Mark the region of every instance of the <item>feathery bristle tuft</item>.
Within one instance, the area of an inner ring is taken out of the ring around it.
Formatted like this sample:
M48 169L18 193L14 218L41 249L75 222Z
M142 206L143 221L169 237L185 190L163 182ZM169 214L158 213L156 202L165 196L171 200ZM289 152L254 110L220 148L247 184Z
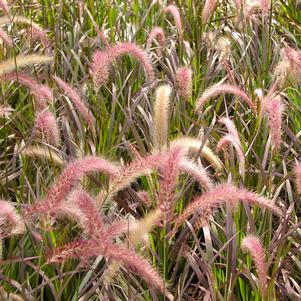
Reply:
M169 13L173 16L176 27L178 31L180 41L184 40L183 39L183 31L181 18L179 10L175 5L174 5L171 4L166 7L165 7L164 11L167 15Z
M204 24L208 23L208 22L210 18L213 14L216 7L217 1L218 0L206 0L205 3L202 13L202 23Z
M238 87L227 84L216 84L211 87L205 91L203 95L198 99L195 110L197 111L201 110L205 103L212 98L217 96L221 94L225 94L226 93L235 95L238 97L242 98L248 105L252 110L254 112L256 112L256 108L253 102L252 101L244 91L239 88Z
M153 117L153 149L159 151L163 149L167 144L169 124L170 106L170 100L169 100L171 93L171 87L167 85L164 85L157 88L153 112L154 110Z
M73 103L77 109L83 116L86 121L91 128L94 128L95 124L95 119L91 114L89 111L89 108L85 105L77 91L76 91L69 85L58 77L54 76L55 81L56 81L59 86L70 99Z
M60 134L57 122L55 116L48 108L43 111L37 113L36 118L35 127L34 129L36 133L41 133L44 139L52 145L57 147L60 143Z
M266 296L267 288L267 276L268 270L266 261L265 256L266 258L265 252L258 237L253 235L248 235L242 240L241 247L244 252L249 252L251 255L255 263L259 280L259 285L261 289L263 297L264 296Z
M143 67L148 81L153 82L155 77L154 76L154 69L151 61L144 50L139 47L133 43L125 42L117 44L117 45L109 48L104 51L98 51L94 53L92 60L91 72L93 76L95 83L99 86L105 83L108 78L109 74L109 65L116 59L120 57L125 54L132 55Z
M177 92L180 97L187 101L191 97L192 91L192 70L188 67L185 66L178 69L176 75L176 82Z

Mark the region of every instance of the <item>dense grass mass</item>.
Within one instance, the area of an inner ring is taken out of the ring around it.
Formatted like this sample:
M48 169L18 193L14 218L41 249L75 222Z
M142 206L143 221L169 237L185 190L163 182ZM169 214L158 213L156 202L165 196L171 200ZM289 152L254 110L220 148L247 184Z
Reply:
M301 300L301 141L301 6L298 0L217 0L146 1L142 0L64 1L0 1L0 70L1 92L0 117L0 300L200 300L211 301Z

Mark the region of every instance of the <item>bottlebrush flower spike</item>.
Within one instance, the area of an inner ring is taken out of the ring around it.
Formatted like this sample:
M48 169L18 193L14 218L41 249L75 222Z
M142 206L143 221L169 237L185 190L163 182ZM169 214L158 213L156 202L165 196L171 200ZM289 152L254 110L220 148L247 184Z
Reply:
M137 159L129 164L123 167L118 176L112 181L107 198L108 199L113 196L119 191L130 185L133 182L140 177L149 174L153 169L158 169L166 157L166 154L158 154L156 155L152 155L144 157L140 159Z
M153 28L150 33L146 43L147 44L147 48L148 50L151 46L152 42L156 39L157 39L160 47L159 49L155 49L157 50L157 53L160 57L162 54L162 49L164 49L165 43L165 34L162 28L157 26Z
M102 219L97 209L96 204L93 200L88 193L81 189L76 189L78 190L73 191L69 198L69 202L75 206L78 211L78 216L81 216L80 223L85 232L89 237L89 238L102 240L104 244L109 242L109 238Z
M21 153L22 156L36 157L38 158L45 159L50 162L52 162L57 165L60 166L64 163L63 162L56 152L49 148L37 146L31 146L24 148Z
M7 35L5 31L3 31L0 27L0 38L4 44L8 47L12 47L13 46L13 42L11 38Z
M219 142L217 146L217 150L218 152L221 150L226 148L229 144L233 145L237 153L239 159L240 167L240 172L243 178L244 178L245 170L245 157L238 133L236 128L235 125L231 119L227 118L221 118L219 121L224 124L227 128L229 134L223 137Z
M109 74L109 65L116 59L120 57L125 54L131 55L143 66L146 76L146 77L149 82L153 82L155 77L154 75L154 71L152 63L145 51L133 43L124 42L120 43L113 47L111 47L104 51L98 51L94 53L92 60L91 72L93 76L95 83L99 86L103 84L108 78Z
M176 27L178 31L179 37L179 38L182 42L183 38L183 31L181 18L180 13L178 9L175 5L167 5L169 6L165 7L164 12L166 14L170 13L173 16Z
M187 153L191 151L197 154L199 154L199 150L201 149L200 156L204 158L214 166L214 167L217 171L221 171L223 168L221 161L207 145L203 145L202 141L195 138L184 136L183 136L170 141L170 149L174 148L175 147L180 146L185 149Z
M159 181L160 187L158 194L158 206L164 214L165 217L164 222L169 222L172 218L175 200L175 192L177 180L179 172L179 164L184 154L183 149L177 147L172 149L171 149L165 162L162 162L160 169L160 174L162 179Z
M4 231L4 232L8 232L8 234L21 234L25 231L25 227L24 222L21 217L16 211L15 208L6 201L2 199L0 199L0 229L3 231L3 227L6 223L10 224L9 231Z
M32 54L34 55L19 55L14 58L8 59L0 63L0 76L4 75L4 74L15 70L15 69L23 67L27 65L32 65L41 63L45 63L50 61L54 58L46 56L36 55Z
M172 296L165 288L164 282L160 276L153 268L146 259L142 258L135 252L119 246L115 244L103 245L101 240L89 240L85 241L83 240L70 243L63 247L55 249L52 254L48 261L49 263L54 262L61 262L69 258L79 258L83 260L87 260L91 257L95 257L103 254L107 259L115 261L128 268L136 273L146 281L149 286L155 287L168 297L169 300L173 300Z
M38 112L36 116L35 127L34 129L36 133L41 133L44 138L45 138L47 142L54 146L58 146L60 143L60 135L56 119L53 113L47 108L44 111Z
M36 101L37 109L38 111L43 110L47 107L48 103L50 103L51 102L53 98L53 94L51 90L48 86L43 84L39 84L36 80L26 74L22 73L13 72L11 73L7 73L2 76L1 79L18 81L19 83L24 85L28 87L33 95Z
M272 144L274 148L275 152L276 151L280 148L282 141L282 117L285 107L282 102L281 98L278 96L273 98L269 101L267 100L265 112L268 118Z
M46 49L49 49L50 45L50 43L44 30L36 23L32 20L24 16L20 15L14 15L12 18L8 16L2 17L0 19L0 25L3 25L9 23L25 24L30 26L32 28L31 32L32 36L37 37L40 39L43 45Z
M6 16L10 16L10 9L6 1L4 0L0 0L0 6L5 14Z
M210 178L206 170L201 166L200 166L193 162L184 158L180 161L179 166L179 170L184 173L186 173L189 175L199 183L205 190L209 190L213 189L213 182Z
M197 111L201 110L203 106L208 100L221 94L225 94L226 93L235 95L238 97L242 98L248 105L252 110L254 112L256 112L256 108L252 101L244 91L239 88L238 87L227 84L216 84L211 87L205 91L203 95L198 99L195 110Z
M154 106L153 112L154 110L153 117L153 149L159 151L163 149L166 146L168 137L170 108L170 100L169 100L171 93L171 86L165 85L158 88L157 87Z
M295 172L296 179L296 183L297 191L301 197L301 164L299 161L296 165L294 172Z
M50 188L45 199L33 205L29 213L37 214L40 213L51 213L56 211L69 193L78 183L81 177L93 172L101 171L109 175L113 176L117 176L119 169L116 165L100 157L95 156L85 157L85 158L76 160L68 164L62 173L56 181Z
M206 0L205 3L202 13L202 23L204 24L208 23L208 22L214 11L216 7L217 1L218 0Z
M84 103L79 95L77 91L76 91L69 85L58 77L54 76L54 78L58 85L70 99L73 103L77 109L83 116L86 121L91 128L95 128L95 118L90 114L89 109Z
M288 84L288 85L292 85L299 84L301 81L301 70L300 72L301 64L301 52L289 47L284 47L286 48L282 49L281 55L282 59L276 67L274 73L276 77L276 81L278 82L280 87L282 87Z
M258 194L251 192L244 188L238 188L233 185L229 184L219 184L212 190L204 193L200 196L195 198L188 206L184 211L176 220L176 228L184 222L188 218L193 214L197 212L202 216L206 217L212 213L215 209L217 207L226 201L233 209L238 205L239 200L265 208L278 215L282 215L281 209L275 205L273 201L264 197L258 195Z
M254 13L258 10L262 10L260 11L265 15L267 15L270 9L270 0L246 0L244 5L245 11L245 15L247 18L251 18Z
M259 238L253 235L248 235L242 240L241 247L244 252L249 252L251 255L254 261L256 267L259 280L259 285L261 289L262 293L262 294L265 298L267 290L267 277L268 269L266 261L266 257L265 252L259 239Z
M187 101L191 97L192 91L192 70L188 67L181 67L177 70L176 75L176 82L177 92L180 97Z

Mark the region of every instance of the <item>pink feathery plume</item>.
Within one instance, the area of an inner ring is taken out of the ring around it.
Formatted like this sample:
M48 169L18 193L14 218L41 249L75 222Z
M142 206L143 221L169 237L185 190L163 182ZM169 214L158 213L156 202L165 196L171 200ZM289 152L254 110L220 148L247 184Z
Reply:
M55 116L48 108L43 111L39 112L38 112L36 116L35 127L34 129L36 133L41 133L46 140L48 142L54 146L58 146L60 143L60 134L57 122Z
M295 66L295 68L301 68L301 51L298 51L290 47L285 47L283 50L283 54L284 58L285 58L292 63L293 66Z
M123 167L118 176L114 180L111 185L110 191L109 193L111 196L128 186L138 178L146 174L147 174L153 170L158 169L166 158L166 154L158 154L154 155L150 155L145 157L139 158L128 164Z
M102 171L106 174L113 176L117 175L119 171L118 167L112 163L100 157L94 156L89 156L82 159L79 159L69 163L62 173L56 181L50 188L45 199L33 205L33 206L30 210L33 214L42 213L51 213L56 211L69 193L78 183L81 178L89 173Z
M160 276L149 263L147 260L141 257L135 252L119 246L115 244L105 245L102 240L92 240L94 239L85 241L84 240L73 242L68 244L63 247L55 249L52 253L52 255L47 262L61 262L67 259L72 258L79 258L83 260L87 260L91 257L95 257L103 254L103 256L110 260L113 260L124 266L128 268L143 278L150 287L154 287L160 290L162 293L167 295L169 299L173 299L172 298L171 294L166 291L165 287L164 282Z
M3 230L3 226L8 223L9 224L10 224L9 230L10 229L8 234L19 234L23 232L24 230L24 224L20 215L16 212L15 208L6 201L2 199L0 199L0 229Z
M203 24L209 23L208 22L210 18L214 12L215 8L216 8L217 0L206 0L205 3L202 13L202 20Z
M217 150L218 152L226 148L229 144L233 145L237 153L239 159L242 176L244 176L245 166L245 157L241 144L239 135L235 126L235 125L231 119L227 118L221 118L219 121L224 124L227 128L229 134L225 135L219 142L217 146Z
M192 70L188 67L184 66L186 67L181 67L177 70L176 75L176 83L177 91L178 95L184 99L184 100L188 100L191 96L192 90Z
M12 108L8 106L4 106L0 105L0 118L6 117L4 118L6 118L10 115L13 110Z
M195 198L188 206L184 211L176 220L176 225L179 226L188 218L193 214L197 212L202 216L206 217L211 214L216 208L225 202L230 205L230 207L234 209L238 204L239 200L252 204L257 205L281 216L282 214L281 209L275 205L273 201L259 195L255 193L251 192L244 188L238 188L233 185L229 184L218 184L213 190L206 192L200 196Z
M179 165L180 161L184 154L180 147L176 147L170 151L166 160L161 164L160 171L161 176L162 180L160 180L160 189L158 195L158 206L165 215L165 222L169 222L172 218L173 208L175 201L175 192L177 180L179 172Z
M272 144L274 148L274 150L278 150L280 148L282 141L282 116L285 108L280 97L276 97L271 100L267 102L265 112L268 118Z
M180 13L178 9L175 5L167 5L169 6L165 7L164 12L166 14L170 13L173 16L176 27L178 31L179 37L182 42L183 38L183 31L181 19Z
M254 112L256 112L256 108L253 102L252 101L244 91L239 88L238 87L227 84L216 84L205 91L203 95L198 99L196 106L196 110L199 111L208 100L221 94L225 94L225 93L237 95L235 96L242 98Z
M0 38L6 46L11 47L13 46L13 42L11 38L7 35L5 31L0 28Z
M59 86L70 99L76 107L78 111L82 114L84 118L90 127L93 128L95 127L95 119L91 114L88 107L85 105L78 93L78 92L65 82L59 78L55 76L54 77L55 80Z
M258 276L259 280L259 283L262 293L263 296L266 296L267 288L267 279L268 267L267 267L265 251L263 248L259 238L254 235L248 235L242 240L241 247L244 252L249 252L251 255L254 261Z
M2 8L2 9L5 14L5 15L10 16L10 9L6 1L4 0L0 0L0 8Z
M209 190L213 189L213 182L210 178L207 172L203 167L198 165L193 162L183 159L179 164L179 169L180 171L188 174L189 175L199 183L204 189Z
M95 239L99 239L104 242L102 243L109 242L109 238L105 229L103 221L98 211L94 201L88 193L81 189L80 189L73 192L71 198L76 206L79 210L84 219L83 224L85 231L89 236L90 238Z
M49 102L50 103L51 102L53 98L53 94L51 90L48 86L43 84L39 84L36 80L24 73L16 72L11 72L13 73L8 73L4 74L1 78L6 79L4 80L18 81L19 83L28 87L36 100L37 110L42 110L46 108Z
M156 49L159 56L163 55L162 54L162 49L164 48L165 42L165 34L162 28L157 26L153 28L150 33L146 43L147 44L147 48L148 50L151 46L152 42L156 39L157 39L160 47L159 49Z
M115 46L108 49L104 51L98 51L94 53L92 60L91 72L94 78L95 83L100 86L108 79L109 73L109 67L112 62L123 55L126 54L132 55L143 67L148 81L151 82L154 80L154 71L152 63L145 51L136 45L132 43L124 42L125 43L120 43Z
M298 194L301 195L301 164L299 161L296 165L294 172L295 172L296 180L296 185Z

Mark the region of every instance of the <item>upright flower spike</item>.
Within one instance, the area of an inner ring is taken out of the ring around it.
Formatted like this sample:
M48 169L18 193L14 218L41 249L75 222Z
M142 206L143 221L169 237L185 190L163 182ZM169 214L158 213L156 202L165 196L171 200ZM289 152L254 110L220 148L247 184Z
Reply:
M33 95L36 101L37 109L38 111L43 110L45 109L52 100L53 98L53 94L51 90L48 86L43 84L39 84L36 80L24 73L18 72L13 72L11 73L7 73L3 75L0 79L7 80L11 80L18 81L19 83L28 87Z
M167 85L157 87L154 106L153 112L154 110L153 117L153 149L159 151L166 147L168 136L169 123L170 107L170 103L171 87Z
M270 100L267 100L265 112L268 118L271 137L272 144L274 148L275 151L279 150L280 147L282 142L282 116L285 108L280 97L278 96L273 98L269 101Z
M253 235L248 235L242 240L241 247L244 252L248 252L250 253L252 257L256 267L259 280L259 286L261 290L263 297L265 297L267 292L267 277L268 269L265 257L266 257L265 252L258 237L257 237Z
M232 94L243 99L248 105L252 110L254 112L256 112L256 108L253 102L252 101L244 91L239 88L238 87L227 84L216 84L211 87L204 92L202 96L198 99L195 110L197 111L201 110L204 104L209 100L214 97L216 97L221 94L226 94L224 93Z
M56 211L69 193L78 183L81 177L93 172L100 171L112 176L116 176L119 172L119 168L112 163L100 157L95 156L85 157L85 158L76 160L68 164L68 165L64 170L56 181L50 188L45 199L33 205L29 212L33 214L46 213L55 213Z
M171 5L166 6L164 10L165 14L169 14L168 13L172 15L174 19L175 24L178 31L180 41L184 40L183 39L183 31L181 18L180 13L177 7L176 6L171 4Z
M240 200L252 204L257 205L262 208L265 208L278 215L282 215L280 208L275 205L273 201L264 197L258 195L258 194L251 192L244 188L238 188L233 185L229 184L219 184L212 190L204 193L200 196L195 198L187 207L183 212L176 220L176 228L184 222L188 218L193 214L198 213L201 217L206 218L219 206L225 202L231 206L229 207L235 208Z
M112 62L116 59L126 54L133 56L143 67L146 75L146 77L149 82L153 82L155 78L154 73L153 65L146 52L135 44L127 42L117 44L116 46L109 48L104 51L98 51L94 53L92 60L91 72L94 79L96 85L101 86L108 79L109 73L109 67Z
M176 88L178 95L187 101L191 97L192 91L192 70L188 67L184 66L179 68L176 73Z
M146 43L147 44L147 48L148 50L151 46L152 43L156 38L159 44L160 48L156 49L158 55L161 56L162 54L162 49L164 49L165 43L165 35L164 30L160 27L157 26L153 28L150 33Z
M217 1L218 0L206 0L205 3L202 13L202 20L203 24L209 23L208 22L210 18L213 14L216 7Z
M34 130L38 133L41 133L44 138L45 138L47 142L54 146L58 146L60 143L60 134L57 122L55 117L53 113L47 108L45 110L37 113L36 117L35 126Z
M168 222L172 220L175 201L175 191L178 177L179 173L179 165L184 153L182 148L178 147L171 150L168 155L167 159L161 165L160 169L160 173L162 180L160 180L160 189L158 195L158 206L164 214L165 218L164 223Z
M82 115L87 123L91 128L95 128L95 119L90 112L88 107L85 105L77 91L65 82L59 78L54 76L54 78L58 85L70 99L73 103L77 109Z

